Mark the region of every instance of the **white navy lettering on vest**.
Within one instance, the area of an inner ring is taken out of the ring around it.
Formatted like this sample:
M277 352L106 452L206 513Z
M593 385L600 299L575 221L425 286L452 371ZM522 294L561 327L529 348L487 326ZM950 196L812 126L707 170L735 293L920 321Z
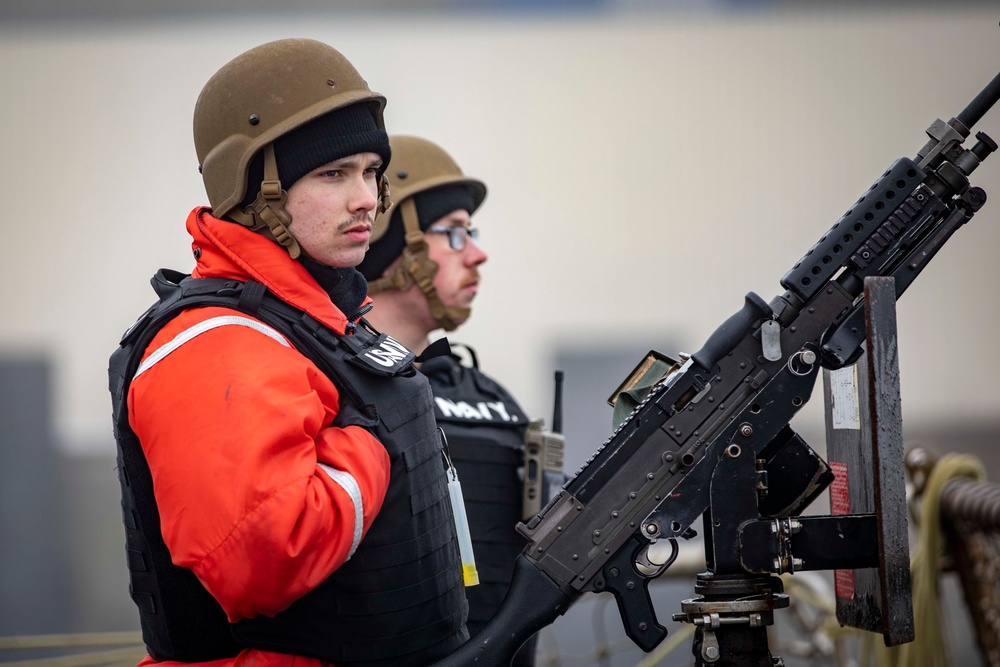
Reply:
M393 366L408 356L409 350L404 346L390 337L387 336L377 349L373 349L365 352L365 356L381 366L388 368Z
M479 401L474 404L461 400L456 401L435 395L435 402L443 417L450 418L464 419L472 421L491 421L518 422L518 417L516 413L511 415L504 403L500 401Z

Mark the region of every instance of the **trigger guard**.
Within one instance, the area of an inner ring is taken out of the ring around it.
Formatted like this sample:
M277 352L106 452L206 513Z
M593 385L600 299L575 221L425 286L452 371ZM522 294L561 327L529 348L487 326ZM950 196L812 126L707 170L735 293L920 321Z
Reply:
M679 554L679 546L675 538L668 538L671 548L671 553L668 559L662 564L653 563L648 556L649 545L640 552L640 556L637 560L637 564L649 569L650 573L641 572L641 574L650 579L659 577L675 562Z

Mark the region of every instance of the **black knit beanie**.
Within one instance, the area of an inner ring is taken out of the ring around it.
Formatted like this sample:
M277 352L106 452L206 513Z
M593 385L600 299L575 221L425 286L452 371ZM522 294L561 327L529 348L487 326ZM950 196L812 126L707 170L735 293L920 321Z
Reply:
M415 204L420 229L425 230L434 223L455 210L463 209L471 214L475 209L475 202L472 191L467 185L446 185L414 194L412 198ZM376 280L381 277L387 267L402 254L405 243L405 232L401 214L401 208L398 201L393 207L392 215L386 233L377 241L372 243L363 260L357 267L369 282Z
M361 102L328 113L276 139L274 143L275 155L280 181L286 191L299 179L314 169L330 162L358 153L371 152L378 154L382 159L382 166L377 173L380 177L388 165L391 154L387 133L378 128L368 103ZM252 160L248 169L247 193L238 208L243 209L253 203L259 193L263 175L263 152L259 152Z

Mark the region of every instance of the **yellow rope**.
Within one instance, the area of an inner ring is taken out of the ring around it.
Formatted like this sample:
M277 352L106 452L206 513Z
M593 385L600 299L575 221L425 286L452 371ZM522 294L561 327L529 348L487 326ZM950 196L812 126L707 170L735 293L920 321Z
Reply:
M878 642L875 647L877 667L945 667L950 664L941 616L938 582L938 567L945 547L940 522L940 506L942 490L948 482L957 477L969 477L982 482L986 477L984 468L978 459L970 455L949 454L942 457L932 468L922 496L917 548L911 559L915 638L913 642L888 649Z

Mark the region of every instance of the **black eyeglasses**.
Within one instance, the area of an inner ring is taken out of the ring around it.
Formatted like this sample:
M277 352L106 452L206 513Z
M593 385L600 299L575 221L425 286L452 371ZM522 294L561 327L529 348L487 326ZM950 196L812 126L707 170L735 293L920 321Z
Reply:
M449 238L449 245L453 250L460 251L464 249L470 237L473 241L478 241L479 235L479 229L457 225L455 226L431 226L425 230L425 234L429 233L438 234L447 234Z

